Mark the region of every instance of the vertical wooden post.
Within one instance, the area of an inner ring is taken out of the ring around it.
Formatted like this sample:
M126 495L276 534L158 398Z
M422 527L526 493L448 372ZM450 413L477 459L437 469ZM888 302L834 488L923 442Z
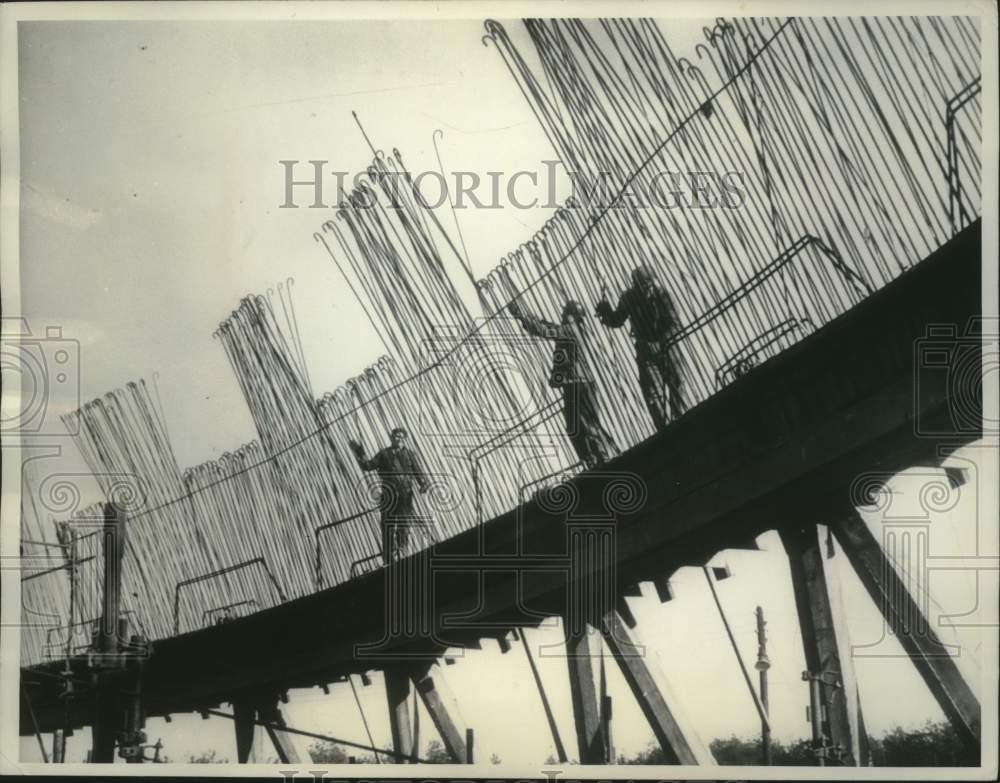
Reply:
M837 749L827 760L838 760L842 765L857 765L856 726L852 725L856 719L856 713L849 710L849 701L844 685L845 681L854 682L853 677L845 677L845 667L850 665L850 659L841 657L837 637L837 630L823 566L822 552L816 524L781 528L779 532L789 559L794 595L801 632L808 674L818 691L815 695L823 709L811 711L814 726L820 725L822 711L826 713L828 727L827 744Z
M442 670L435 661L421 673L419 669L415 678L416 689L422 700L443 741L445 748L456 763L463 763L466 759L467 751L465 739L465 727L458 706L457 700L448 686Z
M392 745L395 755L391 763L404 763L415 758L416 750L414 743L414 734L409 711L409 704L411 693L411 684L409 674L404 666L397 664L386 666L383 672L388 706Z
M95 693L94 722L92 726L92 746L91 763L113 763L117 732L122 728L122 720L123 714L117 697L117 693L113 692L111 683L105 674L99 678L103 681Z
M850 508L829 523L840 546L891 630L898 640L968 751L979 756L981 741L981 719L980 704L926 617L885 555L881 546L855 511Z
M234 725L237 750L237 762L243 764L248 763L253 748L255 731L256 707L253 703L244 699L233 700Z
M860 693L856 691L856 698L858 706L857 715L857 720L859 739L859 748L858 761L860 766L873 766L873 762L871 749L864 719L860 704Z
M602 741L604 745L604 754L608 764L615 764L615 757L612 727L612 698L607 692L606 674L603 654L600 666L600 687L601 729Z
M671 692L650 651L643 646L635 622L630 613L614 610L605 616L602 629L606 641L631 691L647 720L663 752L670 761L690 765L714 765L715 761L708 747L701 741L688 718L680 712L676 698Z
M825 562L833 566L825 570L838 652L841 663L841 679L848 716L853 716L850 726L850 735L851 747L855 764L861 766L868 765L867 737L864 728L859 687L855 673L849 631L847 624L847 612L843 599L841 583L835 564L831 559L834 554L831 531L827 530L827 557Z
M567 547L570 557L570 569L567 594L567 608L563 620L570 687L580 764L604 764L608 762L606 744L602 735L600 696L595 665L602 655L601 633L597 630L605 613L613 608L615 599L614 558L614 519L570 520L567 526Z
M52 763L65 763L65 746L66 742L65 731L58 729L53 732L52 751Z
M607 764L601 729L600 706L594 667L594 663L601 655L601 637L593 627L588 624L580 632L574 633L567 627L566 640L566 651L575 728L579 749L580 764Z

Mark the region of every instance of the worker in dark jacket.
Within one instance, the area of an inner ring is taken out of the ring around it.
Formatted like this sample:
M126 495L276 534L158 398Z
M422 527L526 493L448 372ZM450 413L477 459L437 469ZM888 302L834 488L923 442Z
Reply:
M562 389L564 420L568 436L580 460L589 468L601 464L619 453L611 436L600 423L599 408L594 385L594 374L589 352L589 336L584 322L585 312L581 303L570 301L565 304L559 325L528 315L516 301L509 306L509 311L527 333L537 337L554 341L553 360L549 381L550 387Z
M403 427L397 427L390 432L391 446L380 450L372 459L366 459L362 444L352 440L349 444L362 470L378 472L381 485L380 505L383 546L383 560L387 564L400 558L409 540L409 526L417 522L418 518L413 508L415 483L422 495L431 487L417 453L407 447L408 433Z
M640 385L650 415L657 429L661 430L685 411L683 359L677 344L670 342L680 327L673 304L668 294L655 280L651 268L643 264L632 271L632 286L622 293L616 309L605 298L596 305L596 312L600 321L606 326L612 328L621 327L628 319L635 345Z

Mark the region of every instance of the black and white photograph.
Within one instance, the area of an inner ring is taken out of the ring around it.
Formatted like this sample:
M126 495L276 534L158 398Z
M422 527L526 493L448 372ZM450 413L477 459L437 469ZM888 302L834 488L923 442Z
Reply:
M0 3L0 294L2 298L2 443L0 767L5 775L252 776L278 781L364 778L996 780L1000 603L997 5L989 2L457 2Z

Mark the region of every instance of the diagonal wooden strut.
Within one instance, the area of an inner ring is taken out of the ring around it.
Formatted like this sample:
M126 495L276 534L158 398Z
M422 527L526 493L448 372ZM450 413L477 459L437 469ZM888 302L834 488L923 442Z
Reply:
M861 581L944 713L969 751L979 757L981 741L981 714L979 702L930 624L863 520L852 510L831 521L830 525L837 540Z
M457 699L451 690L440 666L435 662L429 666L423 667L416 671L414 678L416 689L439 733L446 749L456 763L465 763L467 759L466 730L459 708Z
M238 763L247 763L254 750L255 727L259 725L264 727L281 763L300 763L299 753L286 735L281 731L284 727L284 721L277 703L277 697L264 698L244 695L233 700L233 715L236 738ZM230 717L209 709L206 713Z
M561 763L566 763L568 759L560 734L533 655L529 646L526 633L523 628L516 628L515 631L523 646L541 701L556 752L557 760Z
M624 614L617 609L605 615L602 630L606 641L633 695L638 703L666 757L675 763L694 765L712 765L716 763L709 748L700 739L686 716L679 710L677 702L648 647L644 647L636 625L630 614Z

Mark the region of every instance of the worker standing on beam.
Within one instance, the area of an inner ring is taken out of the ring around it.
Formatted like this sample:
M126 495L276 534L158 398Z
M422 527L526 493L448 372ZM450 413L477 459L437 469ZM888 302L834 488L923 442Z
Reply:
M678 345L670 340L680 328L671 297L656 280L652 269L647 265L640 265L632 271L632 285L622 293L616 309L604 297L596 306L596 313L601 323L610 328L621 327L628 319L635 345L640 385L649 413L657 430L661 430L684 413L687 405L684 397L683 360Z
M407 446L409 438L407 430L397 426L390 434L391 445L381 450L372 459L366 459L364 448L359 442L352 440L349 444L362 470L378 472L380 483L379 505L381 512L382 544L383 561L388 564L400 558L409 541L410 526L419 520L413 508L415 483L421 494L426 493L430 485L418 454Z
M579 302L569 301L564 305L559 325L528 315L517 302L510 303L509 312L530 335L554 341L553 361L549 381L550 387L562 389L564 419L568 436L580 460L590 469L619 454L613 439L600 423L599 407L594 385L594 377L588 356L588 335L584 308Z

